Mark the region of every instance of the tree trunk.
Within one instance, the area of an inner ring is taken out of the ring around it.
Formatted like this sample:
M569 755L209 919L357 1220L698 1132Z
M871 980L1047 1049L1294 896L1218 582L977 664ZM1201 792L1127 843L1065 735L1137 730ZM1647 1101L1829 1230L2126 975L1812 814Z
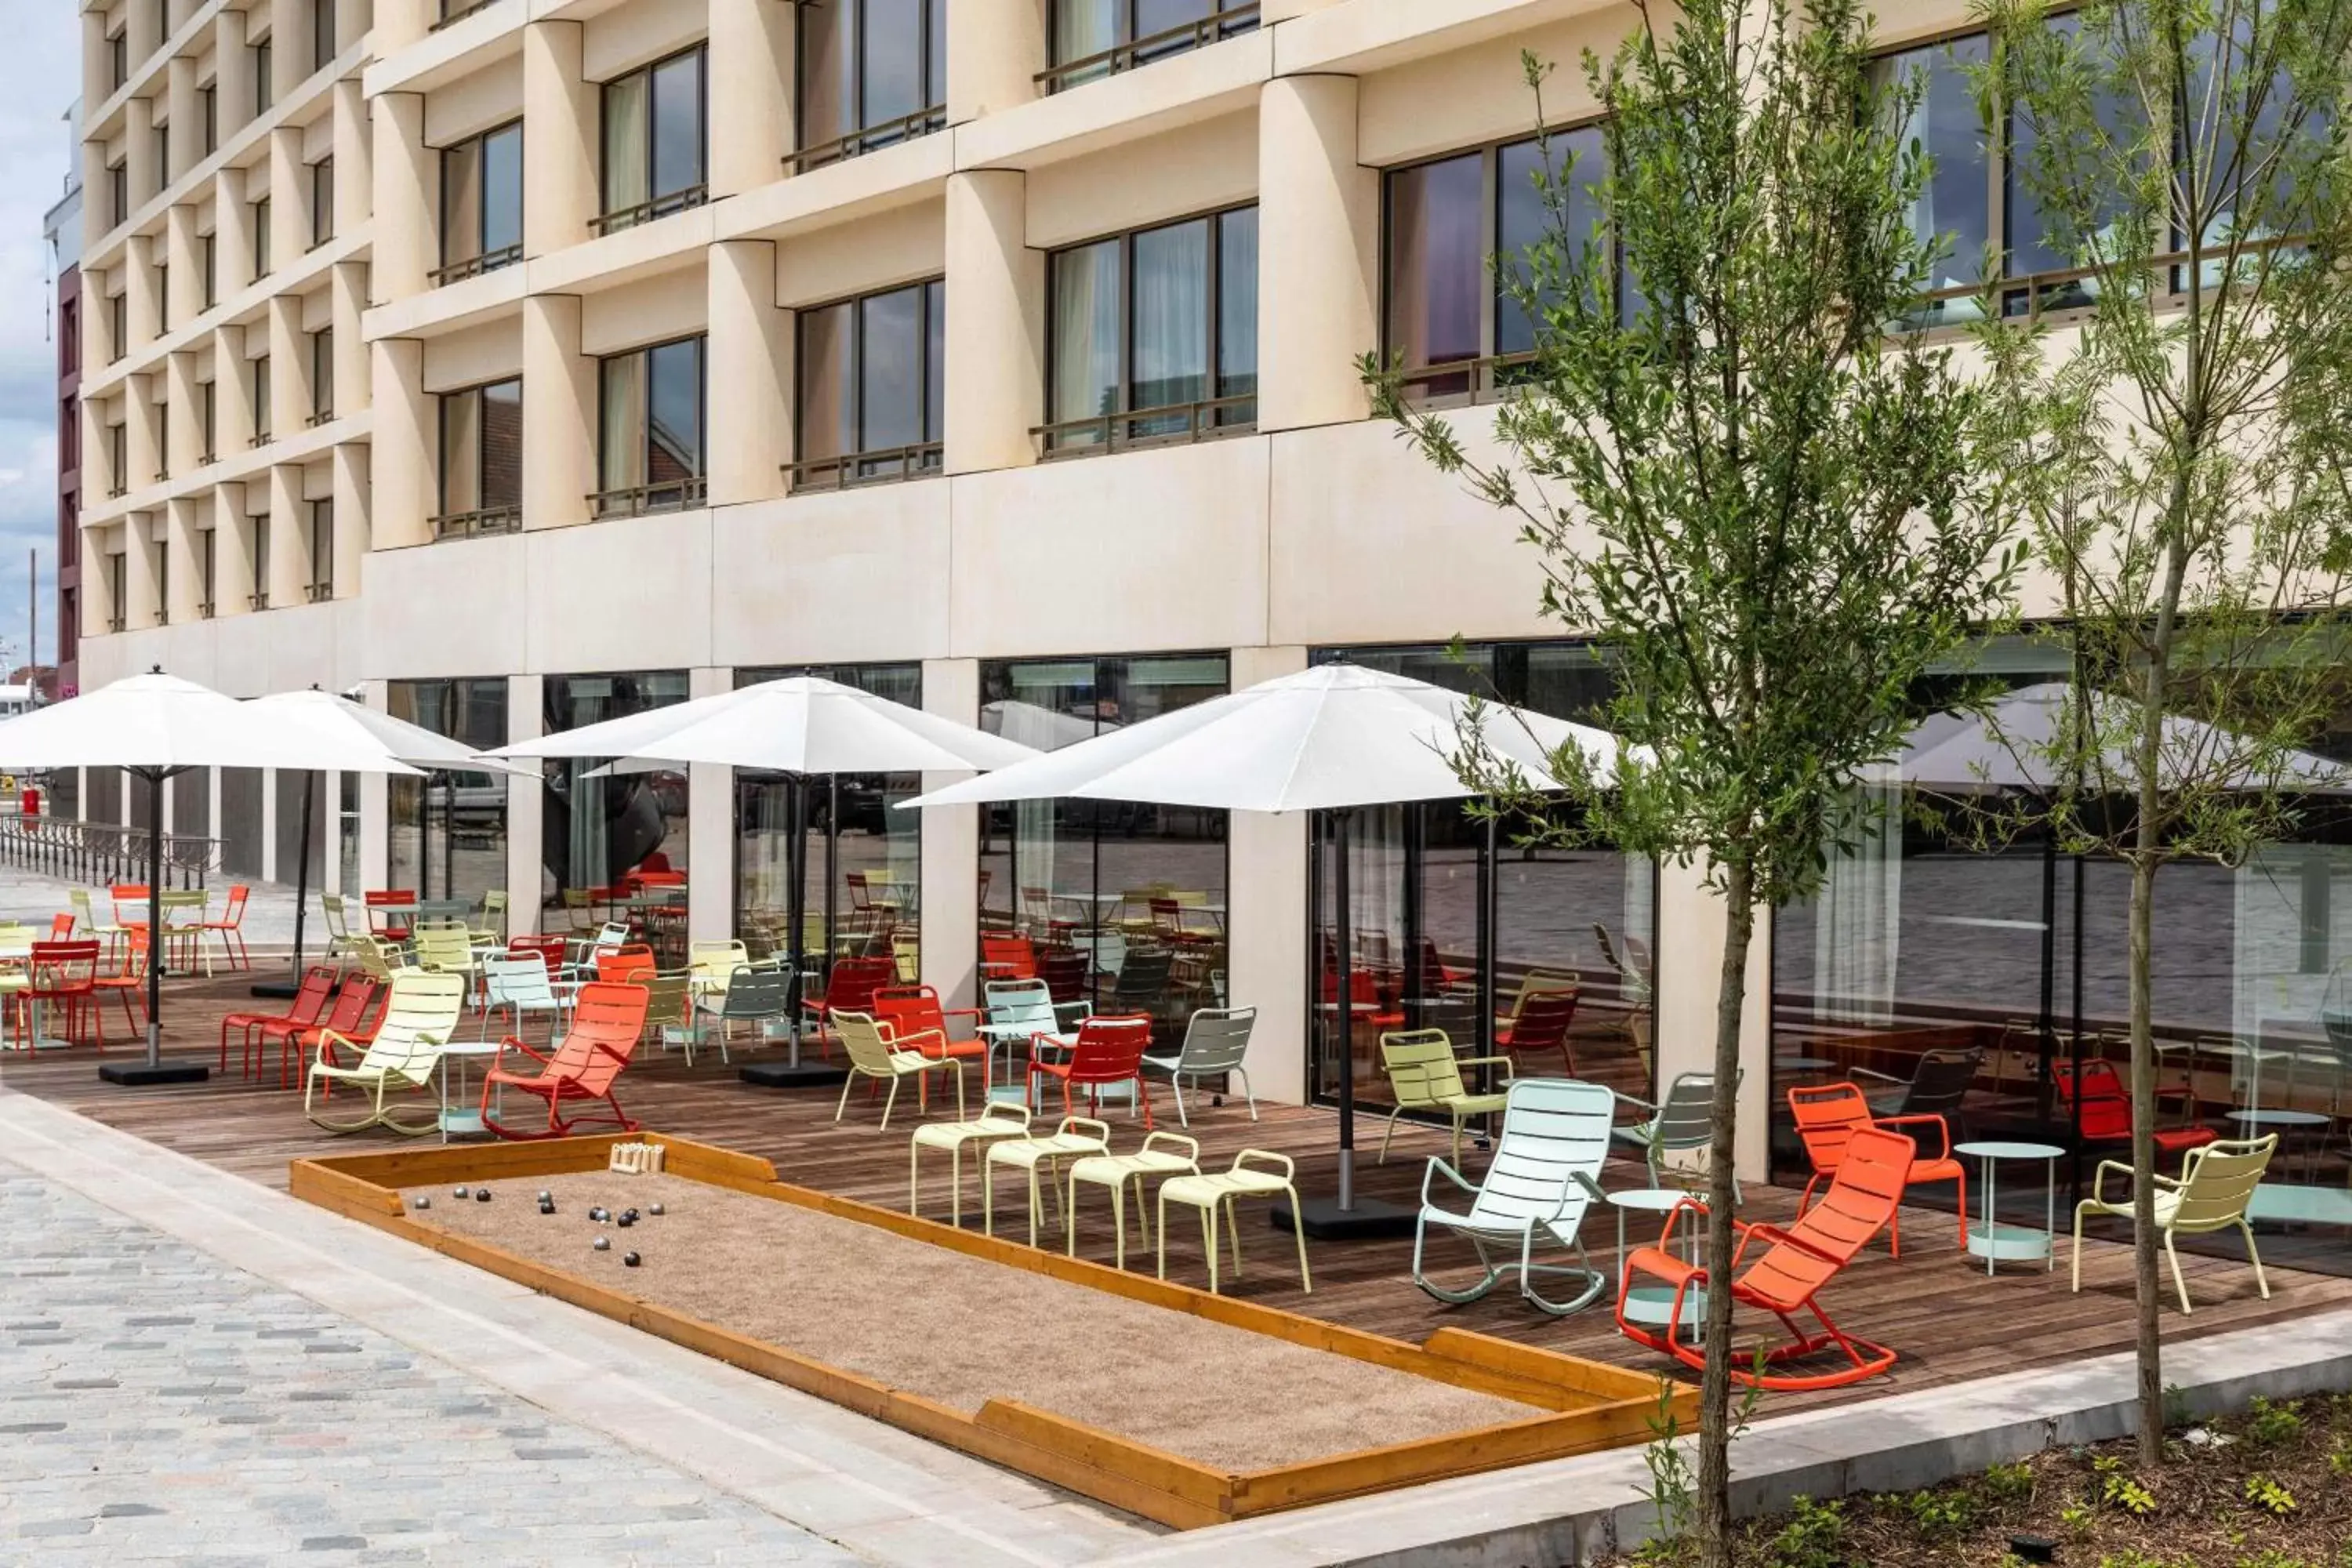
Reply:
M2162 1464L2165 1418L2159 1322L2158 1237L2154 1215L2156 1067L2152 1037L2149 983L2155 863L2144 855L2135 858L2129 913L2130 1021L2135 1291L2139 1410L2138 1456L2143 1468L2153 1468Z
M1727 929L1719 978L1708 1182L1709 1226L1706 1247L1707 1298L1704 1321L1706 1355L1702 1376L1698 1479L1698 1521L1703 1568L1735 1568L1728 1489L1728 1448L1730 1424L1732 1295L1728 1288L1735 1246L1735 1141L1746 972L1754 923L1752 866L1744 857L1725 866L1724 897L1728 906Z

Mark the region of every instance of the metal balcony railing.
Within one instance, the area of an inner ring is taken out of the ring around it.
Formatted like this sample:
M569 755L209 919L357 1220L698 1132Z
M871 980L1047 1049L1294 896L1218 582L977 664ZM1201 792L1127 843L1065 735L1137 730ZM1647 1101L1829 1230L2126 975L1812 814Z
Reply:
M803 173L944 130L947 117L945 105L935 105L856 131L787 155L782 160L788 174Z
M499 506L437 516L429 520L436 540L440 541L513 533L521 529L521 511L520 506Z
M1110 48L1056 65L1033 78L1044 91L1054 92L1108 77L1255 29L1260 23L1258 0L1245 0L1202 17L1121 43Z
M601 237L705 205L709 197L707 184L698 184L681 190L603 214L590 220L592 229Z
M431 271L430 278L435 285L443 286L498 270L520 261L524 254L520 243L486 251L473 257L446 263Z
M593 516L597 519L622 518L687 510L703 503L708 490L704 477L697 475L671 481L600 490L587 496Z
M1176 405L1113 412L1031 427L1041 458L1049 461L1151 447L1182 445L1255 432L1255 394Z
M845 489L877 484L892 483L937 475L943 469L943 444L935 442L801 461L784 466L788 489L794 493Z

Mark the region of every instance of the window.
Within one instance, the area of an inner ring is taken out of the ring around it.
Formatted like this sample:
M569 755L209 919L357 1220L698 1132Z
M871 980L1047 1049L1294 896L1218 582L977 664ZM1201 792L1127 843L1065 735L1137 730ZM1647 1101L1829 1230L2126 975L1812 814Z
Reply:
M116 293L107 297L110 363L121 361L126 355L129 345L127 317L127 294Z
M797 457L791 476L793 489L832 488L936 473L941 467L944 385L944 282L937 280L798 312Z
M59 318L59 371L61 374L70 374L79 369L81 358L79 298L76 297L61 300Z
M110 499L122 497L128 490L127 426L118 421L107 426L107 446L110 489Z
M158 261L153 269L158 338L169 331L171 327L170 308L169 266Z
M127 627L127 559L124 552L116 551L107 556L107 578L109 593L109 615L106 627L110 633L121 633Z
M1406 385L1425 397L1487 394L1511 383L1513 369L1535 346L1535 326L1504 285L1513 261L1545 233L1549 219L1537 181L1545 165L1545 144L1530 138L1392 171L1385 176L1385 353L1404 362ZM1549 138L1550 174L1567 185L1567 225L1572 233L1588 236L1599 220L1597 193L1605 154L1598 126L1555 132ZM1639 304L1639 292L1619 267L1610 271L1621 312L1630 316Z
M940 130L946 121L946 16L949 0L839 0L799 8L800 116L799 153L792 162L797 170L811 169Z
M197 247L201 270L202 305L208 310L217 304L216 235L206 234L199 237Z
M1052 7L1052 68L1037 79L1049 90L1058 90L1103 78L1256 28L1260 8L1255 0L1055 0Z
M131 208L127 162L119 162L108 166L109 205L112 224L118 226L129 220Z
M248 521L252 549L252 578L255 589L249 596L249 605L255 611L268 608L270 601L270 519L267 513L253 515Z
M392 885L416 889L421 897L479 899L484 892L508 886L506 857L508 791L506 775L462 771L388 780L386 803L389 864ZM506 744L508 740L508 682L502 678L389 681L385 708L390 715L483 752Z
M109 56L110 85L113 89L119 89L127 85L130 77L127 26L108 35L106 41Z
M153 625L162 626L168 625L170 620L170 574L172 552L168 542L159 542L153 546L156 578L156 598Z
M271 40L265 38L251 46L254 94L254 112L256 116L265 113L274 105L273 57Z
M520 379L516 378L443 395L439 401L440 514L432 521L436 538L446 539L516 531L521 523L522 427Z
M688 781L684 772L670 772L589 776L608 759L565 759L546 763L542 854L547 910L556 912L625 881L629 872L682 872L688 863ZM687 701L690 679L683 668L544 677L541 732L551 734ZM683 963L682 952L667 962Z
M322 329L310 335L310 374L312 413L308 424L313 426L329 422L334 417L334 342L331 329Z
M156 190L159 194L170 185L172 180L171 144L170 125L166 122L159 122L152 127Z
M600 365L600 490L592 498L597 516L624 516L696 506L703 500L703 340L698 336L606 358Z
M313 603L330 600L334 596L335 552L334 508L331 500L320 500L310 502L310 578L307 598Z
M1902 142L1916 146L1934 162L1912 210L1911 226L1917 239L1939 247L1927 294L1908 322L1921 326L1957 324L1979 319L1979 279L1992 243L1994 170L1975 94L1972 73L1982 71L1989 58L1989 41L1981 33L1888 55L1874 63L1874 75L1881 84L1912 82L1919 96L1900 132Z
M158 482L169 480L170 424L171 408L169 403L157 401L154 410L154 439L155 478Z
M272 269L271 233L272 227L272 211L270 198L262 197L250 204L252 216L254 271L252 281L257 282L268 276Z
M701 205L706 199L704 50L700 46L604 84L603 91L603 214L595 225L600 232L610 232Z
M210 465L217 460L216 428L216 383L211 379L197 384L199 430L202 447L200 465Z
M1253 206L1076 247L1050 257L1049 419L1037 432L1045 457L1112 449L1138 443L1189 440L1249 430L1255 424L1257 212Z
M313 70L323 68L333 61L339 51L337 34L337 0L311 0L311 15L313 32Z
M442 265L434 275L436 282L450 282L500 268L522 259L522 124L518 121L442 150Z
M60 400L58 413L59 467L69 471L79 467L79 403L75 397L68 396Z
M215 618L216 607L216 530L206 529L196 534L200 599L197 610L200 619Z
M202 154L208 157L217 153L219 144L218 93L216 82L207 82L197 89L202 136Z
M431 29L436 31L469 16L493 4L495 0L440 0L438 16Z
M261 354L251 360L251 400L253 410L253 446L259 447L272 439L272 412L270 392L272 379L270 355Z
M311 247L315 248L331 240L335 232L335 209L334 159L329 155L310 166L310 186Z

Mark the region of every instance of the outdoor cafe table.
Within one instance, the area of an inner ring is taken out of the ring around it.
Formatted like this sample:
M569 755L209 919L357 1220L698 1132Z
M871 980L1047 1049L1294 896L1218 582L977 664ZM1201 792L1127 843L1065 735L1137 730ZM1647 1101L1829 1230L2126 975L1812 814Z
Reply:
M1622 1312L1628 1322L1663 1327L1673 1315L1674 1287L1655 1283L1625 1290L1626 1266L1629 1254L1625 1219L1629 1211L1667 1215L1687 1201L1701 1216L1706 1214L1705 1206L1685 1191L1669 1188L1650 1188L1611 1192L1605 1195L1616 1213L1619 1292L1623 1296ZM1682 1326L1696 1337L1705 1320L1706 1289L1696 1284L1684 1294ZM1682 1237L1686 1261L1696 1266L1699 1261L1699 1229L1696 1225L1683 1227Z
M2045 1142L1980 1141L1954 1145L1953 1155L1980 1160L1979 1189L1983 1199L1983 1220L1972 1224L1962 1215L1969 1254L1984 1258L1988 1278L1994 1273L1997 1261L2044 1261L2045 1272L2054 1268L2055 1181L2056 1163L2066 1155L2066 1150ZM1997 1167L2000 1161L2041 1161L2045 1166L2045 1224L2038 1232L2028 1226L2000 1223L1997 1217Z

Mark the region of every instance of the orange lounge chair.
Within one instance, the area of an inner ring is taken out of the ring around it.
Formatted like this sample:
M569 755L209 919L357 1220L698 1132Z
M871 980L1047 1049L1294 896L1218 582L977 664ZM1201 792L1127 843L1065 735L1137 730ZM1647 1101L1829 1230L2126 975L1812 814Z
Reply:
M625 1114L614 1092L614 1082L632 1059L645 1024L649 994L642 984L593 982L582 986L566 1035L548 1054L538 1051L515 1036L504 1037L493 1067L484 1075L480 1111L483 1125L499 1137L517 1141L572 1135L583 1118L562 1114L567 1102L603 1106L602 1116L622 1131L635 1131L640 1124ZM494 1097L500 1088L537 1097L546 1103L548 1118L544 1131L524 1130L502 1124L494 1116ZM519 1050L541 1065L539 1072L530 1076L503 1067L509 1048Z
M1914 1127L1933 1130L1935 1152L1917 1155L1906 1174L1906 1185L1930 1184L1949 1180L1957 1185L1959 1247L1967 1247L1966 1170L1951 1154L1948 1126L1942 1116L1930 1114L1874 1116L1861 1088L1849 1082L1790 1089L1788 1098L1797 1131L1814 1169L1801 1198L1798 1214L1802 1217L1818 1186L1835 1178L1854 1136L1870 1128L1893 1131ZM1890 1242L1892 1256L1900 1257L1899 1211L1891 1225Z
M1050 1062L1033 1058L1029 1068L1030 1100L1037 1102L1040 1078L1055 1078L1062 1080L1065 1114L1073 1112L1075 1091L1084 1089L1089 1096L1090 1109L1099 1112L1100 1090L1108 1087L1131 1083L1148 1130L1153 1127L1152 1110L1142 1072L1142 1058L1151 1043L1151 1022L1148 1015L1095 1016L1082 1020L1065 1062Z
M1851 1133L1828 1192L1790 1227L1737 1222L1733 1303L1772 1313L1787 1330L1788 1339L1762 1350L1762 1368L1755 1368L1755 1352L1742 1350L1732 1356L1732 1379L1740 1384L1775 1391L1805 1392L1842 1386L1888 1372L1897 1358L1892 1349L1843 1333L1814 1300L1896 1213L1916 1150L1909 1137L1866 1126ZM1673 1232L1686 1212L1705 1214L1704 1205L1687 1199L1672 1211L1659 1243L1638 1250L1627 1260L1616 1315L1619 1330L1629 1338L1699 1370L1705 1368L1705 1350L1680 1333L1692 1289L1710 1287L1706 1270L1678 1257ZM1637 1280L1646 1278L1663 1282L1675 1291L1661 1324L1630 1322L1624 1310ZM1830 1350L1843 1353L1846 1365L1813 1373L1774 1373L1769 1368ZM1795 1315L1809 1312L1820 1326L1816 1332L1801 1329ZM1759 1237L1769 1244L1760 1256L1740 1267Z

